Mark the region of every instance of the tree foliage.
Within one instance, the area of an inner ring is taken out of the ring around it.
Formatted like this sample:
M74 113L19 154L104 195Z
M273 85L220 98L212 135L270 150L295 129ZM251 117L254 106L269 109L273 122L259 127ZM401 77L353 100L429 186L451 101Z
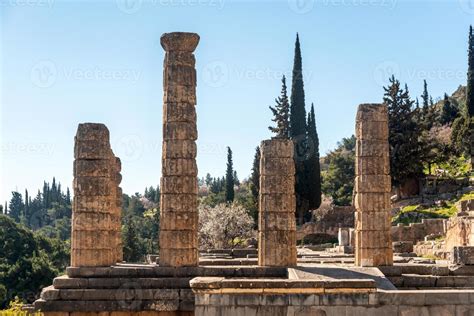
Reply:
M270 126L269 129L271 132L276 134L276 137L283 138L288 138L290 134L289 125L289 103L287 93L286 79L283 75L282 82L282 86L281 95L275 100L276 106L274 107L269 106L270 109L273 115L272 121L276 123L275 127Z
M226 202L232 202L234 199L235 192L234 191L234 174L232 156L232 151L229 146L228 148L227 146L227 164L225 182L225 194Z

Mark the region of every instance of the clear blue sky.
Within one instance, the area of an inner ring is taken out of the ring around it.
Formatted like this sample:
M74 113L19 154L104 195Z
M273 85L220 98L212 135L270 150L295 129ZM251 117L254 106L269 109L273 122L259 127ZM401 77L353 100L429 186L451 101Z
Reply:
M126 193L143 192L144 187L158 184L161 175L162 67L164 53L158 41L163 32L186 31L199 33L201 41L196 51L198 78L198 164L200 177L210 173L215 176L223 176L225 169L225 147L230 146L234 153L234 165L241 179L249 175L255 148L261 140L269 137L270 112L268 108L279 94L281 74L291 75L295 35L298 31L301 39L307 109L314 101L321 154L333 149L339 140L353 133L355 111L358 104L382 101L382 86L393 71L402 82L407 82L414 96L421 93L423 79L427 79L430 92L435 99L452 92L466 81L468 27L474 20L474 0L409 1L405 0L305 0L291 1L169 0L66 1L62 0L0 0L1 38L1 175L0 202L10 198L12 190L24 191L26 186L33 195L45 179L54 177L65 186L72 186L73 139L79 122L103 122L109 127L114 152L123 160L123 188Z

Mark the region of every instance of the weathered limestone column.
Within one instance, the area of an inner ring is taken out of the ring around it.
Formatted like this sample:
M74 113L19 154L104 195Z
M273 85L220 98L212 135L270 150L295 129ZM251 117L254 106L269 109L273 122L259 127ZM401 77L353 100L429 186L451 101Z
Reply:
M164 76L163 135L161 192L160 211L160 246L159 265L176 267L183 266L197 266L199 262L198 253L198 239L197 232L198 226L197 195L198 191L196 158L197 150L195 142L197 138L196 115L196 81L195 58L193 52L199 43L199 36L194 33L177 33L164 33L161 38L161 44L166 52L164 63Z
M122 178L121 173L121 162L120 158L116 157L112 153L112 164L115 168L113 170L113 180L112 184L115 191L114 208L114 240L115 244L114 248L115 252L115 262L123 262L123 248L121 230L121 222L122 200L122 190L119 185L120 185ZM114 196L111 197L114 198Z
M87 123L79 125L75 139L74 182L73 180L74 195L72 221L71 262L71 266L104 266L115 264L118 258L116 249L117 245L117 231L120 235L120 213L118 213L116 197L118 184L116 179L117 168L114 155L110 147L109 132L106 126L102 124Z
M380 104L361 104L358 109L356 121L356 158L355 199L356 216L355 233L355 263L359 266L380 266L393 264L393 255L390 231L391 224L390 209L390 196L391 186L388 135L388 116L387 107Z
M261 266L296 266L297 262L296 237L296 224L295 215L296 203L294 187L295 179L295 167L293 157L294 150L292 141L288 139L278 138L273 138L269 140L262 141L260 148L261 153L260 166L259 221L259 241L258 264Z

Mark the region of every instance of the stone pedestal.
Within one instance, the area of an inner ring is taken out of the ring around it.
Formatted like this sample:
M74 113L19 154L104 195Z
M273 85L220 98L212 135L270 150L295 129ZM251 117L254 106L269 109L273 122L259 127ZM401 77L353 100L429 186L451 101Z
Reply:
M165 51L164 70L163 78L164 82L163 127L162 164L161 193L160 209L161 213L160 222L160 247L159 266L198 266L198 240L197 233L198 225L197 196L198 190L196 156L197 150L195 142L197 138L196 117L196 81L195 58L193 52L199 43L199 35L192 33L177 33L164 33L161 38L161 44Z
M391 227L390 206L390 196L391 186L388 135L388 115L386 106L378 104L361 104L358 109L356 121L356 153L355 204L356 211L355 240L355 265L368 267L393 264L393 255L390 231Z
M75 140L74 182L73 183L74 193L72 223L71 252L71 265L76 267L93 266L107 266L122 260L121 255L121 232L120 211L121 202L117 201L117 194L121 191L118 187L121 178L116 159L110 147L109 138L109 132L106 126L102 124L85 123L79 125Z
M293 157L293 141L286 139L274 138L272 139L263 141L260 146L261 155L260 164L259 222L259 245L258 262L260 266L296 266L297 261L296 240L296 231L295 212L296 204L294 186L295 188L295 167Z

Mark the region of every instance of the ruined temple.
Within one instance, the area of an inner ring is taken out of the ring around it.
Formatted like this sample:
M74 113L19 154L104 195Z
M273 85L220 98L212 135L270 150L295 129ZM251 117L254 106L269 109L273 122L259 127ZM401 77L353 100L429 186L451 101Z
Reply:
M71 266L67 268L66 275L55 278L52 285L44 288L34 307L48 316L196 315L474 315L474 269L471 248L455 248L452 263L406 262L400 259L394 260L390 219L390 178L388 156L388 135L387 108L380 104L363 104L358 107L355 128L357 137L355 195L355 230L346 227L338 232L342 253L322 252L296 246L294 145L289 139L274 138L261 142L258 259L250 257L251 251L230 251L233 258L203 259L204 253L199 252L197 238L197 175L196 76L194 51L199 43L199 35L192 33L167 33L160 38L165 52L164 68L163 131L159 255L158 263L131 264L122 261L120 162L111 149L109 131L105 125L92 123L80 124L75 138L74 159L74 193L71 256ZM356 256L343 251L351 246ZM470 229L461 229L470 239Z

